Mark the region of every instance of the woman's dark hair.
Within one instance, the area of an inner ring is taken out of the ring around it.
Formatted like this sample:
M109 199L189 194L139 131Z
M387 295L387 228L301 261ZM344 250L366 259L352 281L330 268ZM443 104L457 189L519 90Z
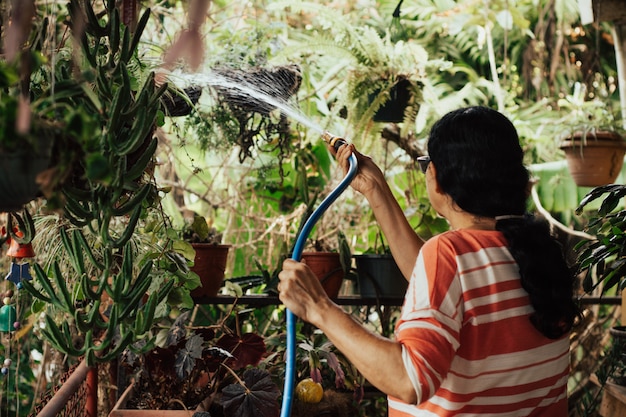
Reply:
M579 312L573 300L574 273L567 265L561 246L551 234L547 222L526 214L527 202L529 191L529 173L523 162L523 153L515 127L504 115L490 108L477 106L460 109L447 114L433 126L428 141L428 153L436 169L436 176L440 187L464 211L482 217L505 217L496 221L496 228L504 234L511 254L519 266L522 286L527 291L535 311L531 317L532 324L548 338L559 338L570 330Z

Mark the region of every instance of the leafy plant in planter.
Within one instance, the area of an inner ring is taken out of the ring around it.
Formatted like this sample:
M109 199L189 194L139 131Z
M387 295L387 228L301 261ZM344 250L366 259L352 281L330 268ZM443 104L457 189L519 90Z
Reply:
M626 286L626 210L622 208L616 210L626 195L626 185L620 184L612 184L593 188L582 200L576 210L576 214L582 214L584 209L594 201L601 199L600 207L591 212L587 229L594 239L581 241L574 248L578 255L577 260L577 272L584 275L582 285L585 292L591 292L600 286L602 294L614 290L624 296L623 292ZM623 326L618 326L611 329L613 344L603 369L609 367L605 375L599 375L603 383L610 379L616 382L624 382L625 371L624 363L626 348L626 338Z
M293 148L292 143L297 136L293 133L289 117L276 109L276 105L267 101L274 101L285 106L291 106L301 84L302 76L298 67L294 65L272 65L267 62L267 54L257 52L263 49L264 44L251 49L249 44L265 37L258 33L253 40L245 31L233 34L230 30L224 41L220 43L219 51L215 51L208 59L209 74L207 99L199 102L188 121L188 126L198 133L198 141L204 149L215 146L234 145L239 146L239 159L241 163L254 156L255 150L274 153L280 167L285 158L291 155Z
M60 159L56 162L73 168L59 188L59 200L47 202L63 209L58 228L65 256L72 268L62 269L58 259L51 259L47 268L35 264L35 280L23 286L45 305L35 303L40 308L47 307L43 333L56 349L71 356L86 356L88 365L111 360L132 343L143 338L147 338L146 349L155 341L149 332L155 319L168 310L162 307L173 288L183 286L184 279L164 250L160 252L143 245L136 245L133 238L142 220L158 212L159 197L150 173L158 140L152 135L162 112L160 99L168 84L156 87L153 71L143 76L144 66L137 57L138 44L151 12L145 9L133 33L120 20L120 11L113 0L103 2L103 12L97 15L90 2L73 0L68 3L69 27L81 50L66 55L77 59L58 59L54 74L54 88L43 94L56 104L49 116L61 118L65 123L64 132L75 145L69 160Z
M602 198L600 207L591 213L587 229L591 235L595 236L595 240L587 240L579 242L574 249L578 252L577 265L578 273L584 273L583 288L586 292L590 292L602 284L602 291L605 292L617 287L620 291L626 288L626 229L625 225L626 209L615 210L626 195L626 185L620 184L611 184L594 188L585 196L575 211L580 215L590 203Z
M384 241L381 230L379 230L376 236L375 246L369 249L362 254L358 255L354 255L356 267L356 273L358 278L359 292L362 297L403 297L408 286L408 281L402 274L391 254L390 250Z
M212 297L216 295L222 285L229 252L231 246L222 244L222 234L214 227L210 227L207 221L204 217L194 213L193 218L187 221L182 232L182 239L174 241L174 246L177 252L181 253L194 265L189 269L199 276L200 286L192 290L191 297L199 301L202 297Z
M560 148L565 152L569 169L576 184L580 186L599 186L614 182L621 171L626 151L626 141L622 135L623 130L620 126L620 119L614 115L608 98L604 100L597 98L586 100L586 89L583 84L577 83L573 94L558 101L559 107L567 112L562 121L557 123L569 126L568 131L561 141Z
M337 71L334 75L339 81L329 94L329 104L338 115L346 117L355 130L354 137L367 130L372 120L384 122L414 122L419 109L423 89L428 83L428 77L431 72L438 71L447 65L444 61L431 59L425 49L419 44L410 40L394 40L388 31L379 32L371 26L365 25L361 22L349 22L346 16L332 9L310 2L301 2L297 4L285 1L272 4L272 9L289 8L290 13L311 13L315 18L315 26L308 36L298 41L281 53L284 57L291 54L322 55L334 59L330 65L331 71ZM395 99L399 100L398 113L391 112ZM347 64L338 72L337 58Z
M46 70L43 64L46 59L42 53L43 35L47 29L49 22L47 18L43 18L32 24L18 19L10 28L1 27L7 53L3 54L0 64L0 192L3 197L0 207L0 212L18 211L27 203L40 196L48 190L49 176L39 177L52 164L53 148L66 145L62 134L63 122L49 116L49 112L54 106L41 92L50 85L45 76ZM14 8L23 10L13 12L32 17L35 8L26 1L19 4L13 4ZM63 177L63 170L58 170L59 175ZM24 44L18 44L20 36ZM71 149L67 149L66 153L71 154Z
M278 415L280 407L277 401L280 392L268 373L256 367L267 351L263 338L255 333L235 334L223 324L209 327L191 329L186 325L191 311L184 312L168 327L163 344L138 356L128 349L122 357L122 364L132 377L133 381L121 403L113 409L110 416L124 416L126 410L143 409L150 413L160 410L185 410L210 411L213 416L223 415L243 417Z

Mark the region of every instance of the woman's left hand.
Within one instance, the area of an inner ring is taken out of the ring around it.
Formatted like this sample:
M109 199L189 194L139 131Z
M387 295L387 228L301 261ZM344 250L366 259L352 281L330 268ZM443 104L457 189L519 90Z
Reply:
M297 316L306 321L316 325L316 319L320 317L320 313L326 304L331 302L319 280L306 264L292 259L286 259L283 263L283 268L278 277L280 281L278 285L279 294L279 298L288 309Z

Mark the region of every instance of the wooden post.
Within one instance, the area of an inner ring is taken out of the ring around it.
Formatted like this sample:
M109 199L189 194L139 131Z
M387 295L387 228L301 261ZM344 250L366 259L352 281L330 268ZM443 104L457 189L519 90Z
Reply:
M51 399L37 415L37 417L55 417L63 410L67 402L79 389L85 380L89 369L86 365L86 363L84 359L76 368Z
M618 80L620 99L620 105L622 120L622 125L625 130L626 128L626 23L620 23L616 22L613 26L612 32L615 44L614 46L616 57L616 64L618 76Z
M97 417L98 391L98 367L94 366L89 368L87 372L86 379L86 384L87 390L86 397L86 417Z
M615 49L617 65L619 90L620 90L620 105L623 129L626 129L626 24L615 22L613 30L613 35L615 42ZM626 326L626 291L622 291L621 318L621 324Z

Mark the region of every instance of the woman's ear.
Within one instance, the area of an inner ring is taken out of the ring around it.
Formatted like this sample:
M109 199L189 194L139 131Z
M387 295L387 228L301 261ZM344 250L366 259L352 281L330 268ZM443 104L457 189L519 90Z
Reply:
M443 192L440 187L437 180L436 173L436 167L431 160L426 173L427 179L427 180L430 186L435 192L439 194L443 194Z

